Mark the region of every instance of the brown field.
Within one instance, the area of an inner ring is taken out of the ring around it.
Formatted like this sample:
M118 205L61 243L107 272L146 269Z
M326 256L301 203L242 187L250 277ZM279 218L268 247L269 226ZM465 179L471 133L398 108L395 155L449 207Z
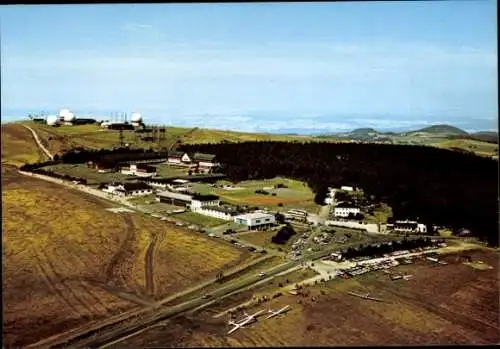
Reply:
M228 319L214 319L207 311L191 316L181 316L118 344L114 347L170 346L174 347L199 346L288 346L409 345L456 344L493 344L499 341L499 323L498 270L475 270L457 261L455 256L451 255L445 258L450 263L445 266L422 262L396 268L410 272L415 277L409 281L391 281L389 277L381 272L370 273L349 280L335 279L324 284L308 288L310 292L308 297L285 295L274 300L268 304L245 310L250 313L259 309L276 308L289 304L293 307L286 315L260 321L227 337L228 326L224 323ZM491 265L498 265L498 251L476 251L469 253L475 259L480 259ZM386 302L374 302L347 295L348 290L372 293Z
M189 233L160 221L135 213L110 213L106 208L117 206L74 190L64 189L58 185L20 175L12 167L2 166L2 218L4 319L3 328L5 346L23 346L92 321L107 318L117 313L149 303L150 299L173 293L203 278L211 277L221 268L238 262L247 256L232 247L207 238L199 234Z
M20 166L28 162L36 162L47 158L45 154L38 148L31 132L20 124L6 124L1 126L1 144L2 164L9 164L17 166Z

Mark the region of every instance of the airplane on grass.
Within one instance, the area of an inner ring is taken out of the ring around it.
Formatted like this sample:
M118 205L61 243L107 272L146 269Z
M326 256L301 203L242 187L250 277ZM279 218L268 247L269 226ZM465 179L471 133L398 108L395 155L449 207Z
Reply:
M364 294L360 294L352 292L348 292L348 294L365 299L370 300L376 301L383 302L384 300L377 298L371 297L370 298L369 293Z
M241 320L237 322L230 320L227 324L234 326L227 334L230 334L248 324L252 323L257 320L255 318L266 310L261 310L251 315L248 315L245 311L244 313L245 317Z
M280 314L284 313L288 311L290 306L288 305L286 305L286 306L282 308L275 311L274 311L271 309L269 309L268 313L272 314L268 316L264 319L269 319Z

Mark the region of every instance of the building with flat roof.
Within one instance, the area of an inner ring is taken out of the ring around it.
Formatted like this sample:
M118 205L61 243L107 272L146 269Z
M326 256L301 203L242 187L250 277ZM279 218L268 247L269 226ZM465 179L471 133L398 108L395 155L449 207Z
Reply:
M206 206L195 207L191 206L191 210L197 213L228 221L233 221L235 216L241 212L235 207L218 205L204 205Z
M275 223L275 218L274 214L264 213L259 213L255 212L236 216L234 220L236 223L244 225L248 227L248 229L261 229L267 227L269 227Z
M156 194L156 201L179 206L186 206L186 205L191 203L193 196L191 195L175 192L165 191L163 191Z

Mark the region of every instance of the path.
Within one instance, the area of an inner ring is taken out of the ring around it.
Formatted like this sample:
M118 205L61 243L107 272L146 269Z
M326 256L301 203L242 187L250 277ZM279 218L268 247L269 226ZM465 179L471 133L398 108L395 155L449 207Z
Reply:
M42 144L36 132L30 127L26 125L21 125L23 126L29 130L32 134L39 148L52 160L54 159L53 155L49 152L47 148Z

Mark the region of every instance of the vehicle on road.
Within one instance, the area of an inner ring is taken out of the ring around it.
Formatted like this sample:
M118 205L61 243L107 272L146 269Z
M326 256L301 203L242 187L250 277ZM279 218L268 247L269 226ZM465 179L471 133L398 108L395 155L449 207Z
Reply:
M203 299L207 299L212 297L212 295L210 294L206 294L201 297Z

